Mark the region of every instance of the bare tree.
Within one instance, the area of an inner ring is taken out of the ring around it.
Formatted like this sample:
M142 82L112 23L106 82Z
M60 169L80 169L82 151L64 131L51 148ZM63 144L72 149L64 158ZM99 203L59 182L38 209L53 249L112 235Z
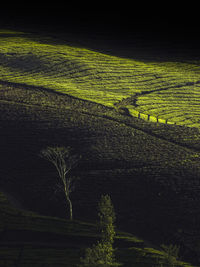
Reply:
M74 189L74 185L75 177L70 176L70 172L75 166L80 158L76 155L72 155L71 152L71 148L69 147L50 147L50 146L40 151L40 156L45 159L52 163L56 168L57 169L60 180L58 186L64 193L67 202L69 206L70 214L70 220L74 219L73 218L73 211L72 202L70 198L70 194Z

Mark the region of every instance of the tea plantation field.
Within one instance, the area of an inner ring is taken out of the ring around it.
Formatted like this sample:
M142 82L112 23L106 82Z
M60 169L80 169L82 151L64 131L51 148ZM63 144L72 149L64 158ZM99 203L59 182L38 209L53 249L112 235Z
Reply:
M199 74L200 69L199 64L200 60L187 57L164 60L160 57L142 58L132 52L130 57L122 57L87 47L83 45L48 35L8 30L0 30L0 206L0 266L76 266L85 248L94 243L99 237L97 227L97 203L102 194L110 194L117 215L116 257L126 267L134 266L149 267L158 265L164 255L160 248L161 243L179 245L181 260L191 262L195 266L199 264L200 210L200 140L198 114L198 101L200 81ZM56 191L57 177L56 168L39 157L40 150L48 146L70 146L82 157L72 175L79 177L72 196L75 220L71 223L66 216L66 207L63 196ZM193 266L190 264L179 261L178 266Z
M16 231L21 230L14 235L13 242L25 230L31 231L32 227L39 232L50 231L51 219L47 217L43 218L49 226L44 226L38 216L52 216L66 218L65 204L61 195L55 194L56 174L54 168L38 157L39 150L49 145L71 145L83 158L73 173L80 178L72 195L75 219L92 222L96 221L96 205L101 194L106 193L111 195L117 214L117 224L120 229L126 229L158 244L165 242L176 243L181 241L176 236L180 229L184 229L184 254L188 261L192 261L186 254L186 249L190 251L198 238L198 224L194 226L194 219L198 223L199 213L199 160L198 143L199 137L197 129L180 127L175 125L155 124L138 119L124 116L109 108L89 102L56 93L52 91L46 91L39 87L5 84L1 84L0 127L1 163L1 174L0 185L3 192L7 192L17 200L25 210L31 210L30 216L37 217L32 219L24 218L22 212L15 212L15 218L7 213L4 204L1 205L3 217L2 224L2 237L6 226L10 229ZM23 249L24 265L28 261L36 262L42 256L42 263L49 248L43 243L43 250L37 250L40 244L31 244L34 236L29 232L29 243L25 242L25 249ZM80 249L87 245L81 243L77 249L69 251L59 248L61 266L68 257L76 263L80 255ZM137 257L133 249L128 249L126 256L122 257L120 261L129 263L136 260L142 263L144 254L136 245L136 250L141 252L142 260ZM11 253L11 247L2 249L7 256L12 254L12 259L17 260L20 254L21 243L16 245ZM50 261L55 262L57 258L57 251L52 251ZM60 232L60 228L55 223L53 232ZM146 265L151 263L147 252L148 259Z
M195 127L199 127L199 121L198 117L199 109L199 104L200 68L198 59L181 59L175 55L173 59L166 60L162 61L159 57L154 59L148 60L144 58L137 59L137 50L131 56L131 58L119 57L100 52L70 43L70 41L62 42L55 38L20 32L5 30L0 30L0 81L7 81L15 83L21 83L29 85L39 86L105 105L111 107L117 104L130 109L130 113L137 117L140 112L142 118L154 121L158 121L166 123L173 123Z
M1 217L0 226L0 266L4 267L19 266L29 267L40 266L44 266L75 267L79 263L79 259L83 254L85 248L97 242L100 237L99 229L95 224L76 220L72 222L68 220L54 217L42 216L35 213L26 211L22 209L16 208L14 202L8 200L5 193L0 192L0 209ZM131 234L117 230L115 241L117 259L122 261L124 266L136 265L143 267L153 265L161 262L166 253L160 249L151 247L148 243ZM177 261L178 267L193 267L189 264L182 261Z

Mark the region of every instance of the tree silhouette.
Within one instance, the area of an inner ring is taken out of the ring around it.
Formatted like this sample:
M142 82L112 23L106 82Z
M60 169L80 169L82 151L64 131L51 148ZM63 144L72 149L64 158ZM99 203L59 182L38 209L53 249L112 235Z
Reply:
M45 159L52 163L56 168L60 179L58 185L59 189L61 189L64 193L67 202L69 206L70 216L70 220L73 220L73 209L72 202L70 198L70 194L74 189L74 183L76 178L71 176L70 177L70 172L76 165L80 158L76 155L72 155L71 152L71 147L54 147L48 146L48 147L40 151L40 156Z
M161 247L164 253L165 253L164 256L163 261L161 266L172 267L178 266L177 265L177 260L179 252L179 246L174 245L170 244L171 245L166 245L162 244Z
M115 233L114 225L115 219L115 214L113 206L110 197L107 195L102 195L98 206L100 222L99 223L102 235L101 240L91 247L86 249L84 257L80 259L81 263L77 266L81 267L104 267L119 266L123 265L117 262L116 262L115 258L113 245Z

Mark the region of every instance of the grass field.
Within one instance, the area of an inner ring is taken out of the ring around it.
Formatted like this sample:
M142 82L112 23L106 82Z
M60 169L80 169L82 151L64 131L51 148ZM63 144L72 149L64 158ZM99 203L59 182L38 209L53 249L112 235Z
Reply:
M6 81L44 87L77 97L112 107L117 103L122 102L123 106L128 107L142 113L163 119L173 123L195 127L199 127L198 111L199 91L200 82L199 75L200 71L199 60L190 60L180 61L178 57L176 62L176 56L170 61L163 61L158 58L154 60L139 59L134 59L134 53L131 59L114 56L81 47L71 45L70 42L60 42L54 38L37 36L32 34L1 30L0 33L0 58L1 62L0 71L0 79ZM137 51L135 56L137 58Z
M79 221L75 221L71 222L65 219L61 219L54 217L47 217L13 207L6 197L4 193L0 192L0 209L1 213L0 232L1 236L0 247L0 266L4 267L19 266L59 266L72 267L79 263L79 259L85 248L97 242L100 237L100 234L96 224L86 223ZM163 251L151 247L142 240L128 233L117 231L115 241L115 246L117 246L116 254L119 261L121 260L124 264L123 266L133 266L136 264L141 267L150 266L161 261L165 254ZM192 267L192 265L179 261L177 266L182 267Z
M54 144L70 145L83 155L83 159L75 173L81 178L73 195L74 211L75 218L93 221L96 216L96 205L101 193L108 193L112 196L118 216L118 223L121 229L128 229L132 232L139 232L143 237L147 236L152 240L162 237L157 243L166 241L171 242L175 240L173 236L180 228L186 229L192 233L192 229L187 227L188 220L198 217L198 208L195 208L198 201L199 179L199 164L198 141L199 136L196 129L183 127L163 124L153 124L136 118L126 117L109 108L89 102L45 91L40 88L33 88L26 86L6 84L1 84L2 95L6 92L7 97L1 95L3 100L0 107L1 129L1 177L0 186L18 199L26 209L32 210L40 214L65 217L65 210L61 196L54 194L56 171L36 156L43 147ZM158 233L154 223L162 225L162 230ZM191 237L185 236L190 244ZM26 228L22 222L21 229ZM11 220L9 224L15 222L15 220ZM44 230L40 224L40 231ZM171 200L167 199L170 193ZM148 232L145 228L148 223ZM193 217L189 217L192 211Z
M194 262L198 256L197 250L199 237L200 170L199 159L200 138L198 126L198 102L198 60L181 62L177 61L146 60L121 57L99 52L55 38L20 32L0 30L0 137L1 157L0 180L1 237L0 264L24 266L40 266L72 266L76 264L84 248L94 242L98 236L95 223L96 217L96 206L101 194L107 193L111 196L117 215L118 236L115 242L118 260L128 267L133 265L151 267L164 254L144 240L149 240L158 246L162 243L181 244L181 255L190 262ZM72 224L67 220L62 196L55 194L56 172L52 166L38 157L39 151L48 145L71 145L82 158L74 172L80 179L72 196L75 220ZM130 113L140 114L140 118L128 116L113 108L116 103L120 106L129 108ZM3 192L8 192L18 202L18 210L9 204ZM146 119L147 115L156 118L153 124ZM169 123L157 123L157 119L167 120ZM21 237L28 236L22 242L18 242ZM180 262L179 266L191 266ZM55 237L59 244L52 242ZM183 127L184 124L196 127ZM168 124L175 122L180 125ZM120 230L128 232L123 234Z

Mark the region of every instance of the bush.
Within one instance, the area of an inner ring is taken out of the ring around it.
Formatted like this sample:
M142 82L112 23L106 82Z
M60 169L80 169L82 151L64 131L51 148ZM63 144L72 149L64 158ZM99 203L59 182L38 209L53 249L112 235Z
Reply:
M98 208L99 212L98 214L100 219L100 225L102 236L101 241L91 247L86 249L84 258L80 259L81 263L78 267L105 267L118 266L122 265L120 264L115 261L113 243L114 242L115 230L114 228L115 214L114 210L110 197L107 195L101 197Z

